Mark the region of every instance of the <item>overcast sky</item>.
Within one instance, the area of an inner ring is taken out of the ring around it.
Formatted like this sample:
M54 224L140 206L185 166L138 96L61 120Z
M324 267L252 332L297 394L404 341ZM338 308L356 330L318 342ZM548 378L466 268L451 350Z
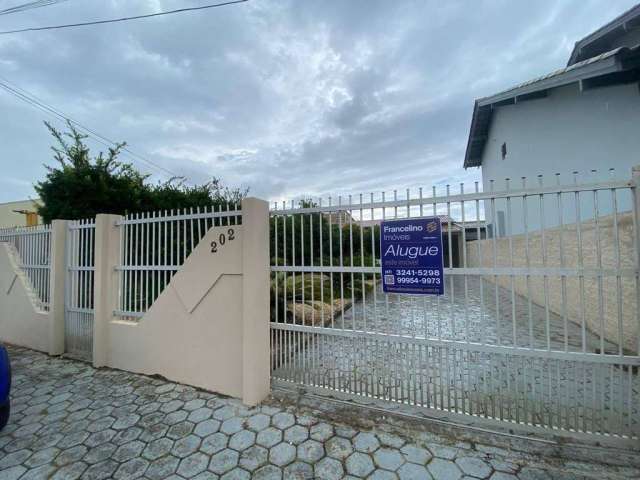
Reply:
M632 6L636 0L481 1L253 0L244 4L125 23L0 36L0 75L110 139L127 141L133 151L196 184L216 175L229 185L248 187L253 195L273 200L296 197L426 187L479 179L479 170L463 170L462 165L474 100L564 66L574 42ZM43 164L52 164L51 139L42 122L53 119L0 89L0 202L34 197L33 183L45 175ZM69 0L58 5L0 17L0 30L134 15L213 2L205 0ZM153 174L154 182L168 175L138 161L139 169ZM0 0L2 9L27 0ZM105 147L89 142L96 149Z

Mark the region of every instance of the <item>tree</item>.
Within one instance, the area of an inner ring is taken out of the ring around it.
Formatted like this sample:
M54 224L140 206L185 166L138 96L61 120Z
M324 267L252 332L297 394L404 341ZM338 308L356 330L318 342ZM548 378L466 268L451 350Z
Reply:
M148 184L148 176L137 171L131 164L117 160L127 143L118 143L106 153L101 152L92 159L89 147L84 142L87 137L68 122L68 132L61 132L46 122L44 122L57 143L52 148L57 165L53 167L45 165L47 172L45 179L35 184L42 203L37 210L46 224L55 219L74 219L91 218L100 213L125 214L133 212L165 210L237 203L247 194L246 190L226 188L217 177L202 185L186 186L183 178L177 177L156 185Z

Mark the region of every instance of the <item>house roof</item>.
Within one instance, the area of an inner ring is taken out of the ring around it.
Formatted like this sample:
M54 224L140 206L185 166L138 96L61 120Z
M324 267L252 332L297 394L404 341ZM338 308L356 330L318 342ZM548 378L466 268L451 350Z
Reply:
M569 66L610 49L610 42L631 29L640 27L640 3L625 12L580 40L576 42L567 65Z
M592 86L600 86L629 80L625 72L633 71L634 79L640 67L640 44L634 47L621 47L573 64L545 75L523 83L491 96L477 99L475 103L464 162L464 168L472 167L481 165L483 151L487 140L493 111L495 107L545 97L548 90L578 82L592 81Z

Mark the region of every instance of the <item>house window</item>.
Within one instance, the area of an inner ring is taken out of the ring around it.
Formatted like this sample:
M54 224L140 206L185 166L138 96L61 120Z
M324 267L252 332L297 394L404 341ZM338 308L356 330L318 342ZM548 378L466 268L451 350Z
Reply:
M507 149L506 142L504 142L501 147L501 150L502 160L506 160L505 159L507 155Z

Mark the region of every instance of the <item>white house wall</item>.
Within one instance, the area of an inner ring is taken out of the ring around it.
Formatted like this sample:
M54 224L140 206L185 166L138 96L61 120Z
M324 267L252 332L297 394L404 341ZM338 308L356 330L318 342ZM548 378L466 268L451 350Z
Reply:
M483 187L485 191L506 189L506 178L510 178L510 187L517 190L522 184L522 177L526 177L528 186L538 185L541 174L544 186L558 183L557 173L562 184L574 183L573 171L580 172L578 182L630 178L632 166L640 164L640 91L637 83L582 91L575 85L552 90L548 97L495 108L488 140L483 153L482 166ZM521 233L523 229L523 209L521 203L511 202L511 222L509 222L506 204L495 204L496 218L506 218L496 229L503 233ZM545 203L545 227L557 225L559 220L557 212L556 199L548 198ZM594 195L582 194L580 203L582 220L594 215ZM563 198L563 223L575 223L576 209L573 199ZM610 192L600 192L597 201L600 215L612 213L612 200ZM528 221L530 231L540 229L539 205L532 198ZM628 211L631 207L631 199L628 195L617 198L618 211ZM487 220L492 223L493 206L485 204ZM507 156L502 158L502 144L506 144Z

